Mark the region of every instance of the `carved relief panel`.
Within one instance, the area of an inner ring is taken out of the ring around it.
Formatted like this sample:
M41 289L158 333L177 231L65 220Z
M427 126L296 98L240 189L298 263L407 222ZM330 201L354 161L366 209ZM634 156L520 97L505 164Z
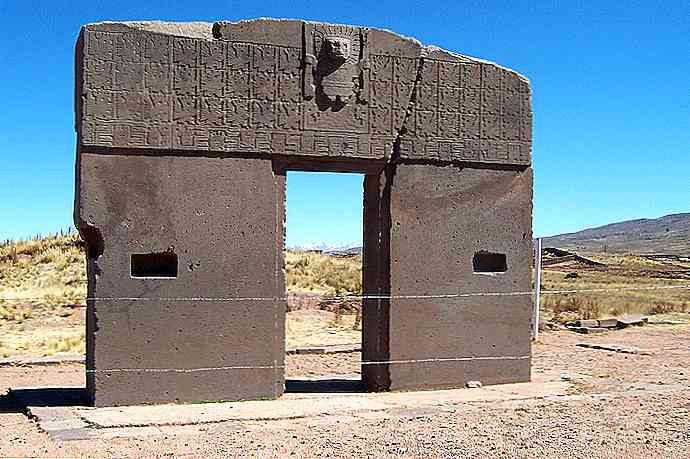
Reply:
M100 24L86 27L82 33L78 71L81 91L78 107L78 126L81 145L89 146L262 153L390 158L397 143L400 158L427 158L436 160L526 164L530 163L531 119L528 83L511 72L493 65L461 57L445 59L425 55L426 49L415 43L415 53L397 51L393 34L358 27L301 22L298 34L280 36L268 30L260 40L239 26L229 25L230 33L212 38L168 34L119 25Z
M445 161L460 161L517 164L529 164L531 145L531 115L529 85L514 74L491 64L475 62L469 59L457 58L453 60L424 59L420 71L413 116L408 120L401 144L401 158L427 158Z

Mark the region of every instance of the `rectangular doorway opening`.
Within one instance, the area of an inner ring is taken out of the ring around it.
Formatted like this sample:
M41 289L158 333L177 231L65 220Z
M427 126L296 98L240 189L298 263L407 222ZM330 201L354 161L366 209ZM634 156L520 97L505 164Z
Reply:
M351 392L364 390L361 377L363 254L364 173L345 173L288 171L286 177L286 207L285 280L288 299L285 330L286 342L285 370L286 392Z

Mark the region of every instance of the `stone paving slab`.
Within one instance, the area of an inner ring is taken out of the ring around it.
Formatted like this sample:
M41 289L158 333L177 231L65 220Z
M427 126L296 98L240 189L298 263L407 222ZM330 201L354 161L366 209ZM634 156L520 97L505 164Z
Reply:
M579 342L575 344L578 347L588 348L597 350L601 350L620 353L630 354L651 355L651 353L635 347L627 347L616 345L604 345L589 343Z
M77 412L74 405L84 402L80 394L84 392L83 386L74 388L37 388L13 389L10 393L25 410L28 416L37 420L40 428L55 440L78 440L97 437L97 433ZM63 405L61 406L48 406L50 405Z
M50 403L59 404L60 389L54 388L47 389L31 388L12 390L12 394L25 408L29 415L37 420L39 427L55 440L72 440L92 438L147 438L164 435L173 427L228 423L224 428L233 428L246 422L263 421L284 421L302 418L320 419L345 416L374 417L397 413L410 417L429 415L442 409L463 404L514 400L535 399L566 395L567 381L507 384L470 389L455 389L406 392L373 393L355 392L288 393L278 400L227 402L196 404L174 404L94 408L76 404L72 406L44 406ZM63 388L69 402L82 403L76 395L82 388Z
M323 354L346 353L361 352L361 344L340 344L338 345L327 345L321 346L301 347L287 348L285 353L290 355L294 354L298 354L302 355L307 354Z
M29 366L36 366L59 365L74 363L75 364L84 364L85 360L84 355L78 354L68 354L62 355L41 357L31 358L32 357L22 358L4 358L0 359L0 367Z
M330 394L321 398L297 398L287 395L278 400L210 403L204 404L136 406L90 409L81 407L75 410L81 417L97 428L179 425L214 423L229 421L246 421L292 419L347 412L383 410L395 405L384 399L378 400L363 396L355 397Z

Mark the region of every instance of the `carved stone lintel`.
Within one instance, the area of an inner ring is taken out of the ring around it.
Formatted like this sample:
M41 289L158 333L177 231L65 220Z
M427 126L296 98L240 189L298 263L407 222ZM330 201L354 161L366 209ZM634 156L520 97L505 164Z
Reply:
M294 139L304 135L316 136L319 154L338 156L340 150L347 151L352 142L344 140L340 149L338 136L382 139L388 142L398 138L400 158L470 161L495 164L530 165L532 123L529 81L497 65L457 56L435 48L424 49L418 44L387 32L363 27L290 21L272 23L262 20L234 24L221 22L214 30L214 38L186 36L176 28L169 33L159 33L121 24L98 24L87 26L80 41L78 124L81 146L249 152L266 152L269 141L280 151L294 153Z

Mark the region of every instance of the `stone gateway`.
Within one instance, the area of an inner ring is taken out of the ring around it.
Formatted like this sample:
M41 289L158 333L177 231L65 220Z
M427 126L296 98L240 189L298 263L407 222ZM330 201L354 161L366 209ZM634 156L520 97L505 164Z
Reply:
M260 19L235 23L102 23L83 26L76 47L76 118L77 146L75 223L88 247L87 352L87 391L96 406L159 402L251 399L280 396L284 391L285 315L284 261L285 177L292 170L364 173L364 294L375 296L363 302L362 380L369 390L455 387L476 379L487 385L530 380L530 297L494 294L531 290L532 196L530 87L527 78L495 64L427 46L384 30L292 20Z

